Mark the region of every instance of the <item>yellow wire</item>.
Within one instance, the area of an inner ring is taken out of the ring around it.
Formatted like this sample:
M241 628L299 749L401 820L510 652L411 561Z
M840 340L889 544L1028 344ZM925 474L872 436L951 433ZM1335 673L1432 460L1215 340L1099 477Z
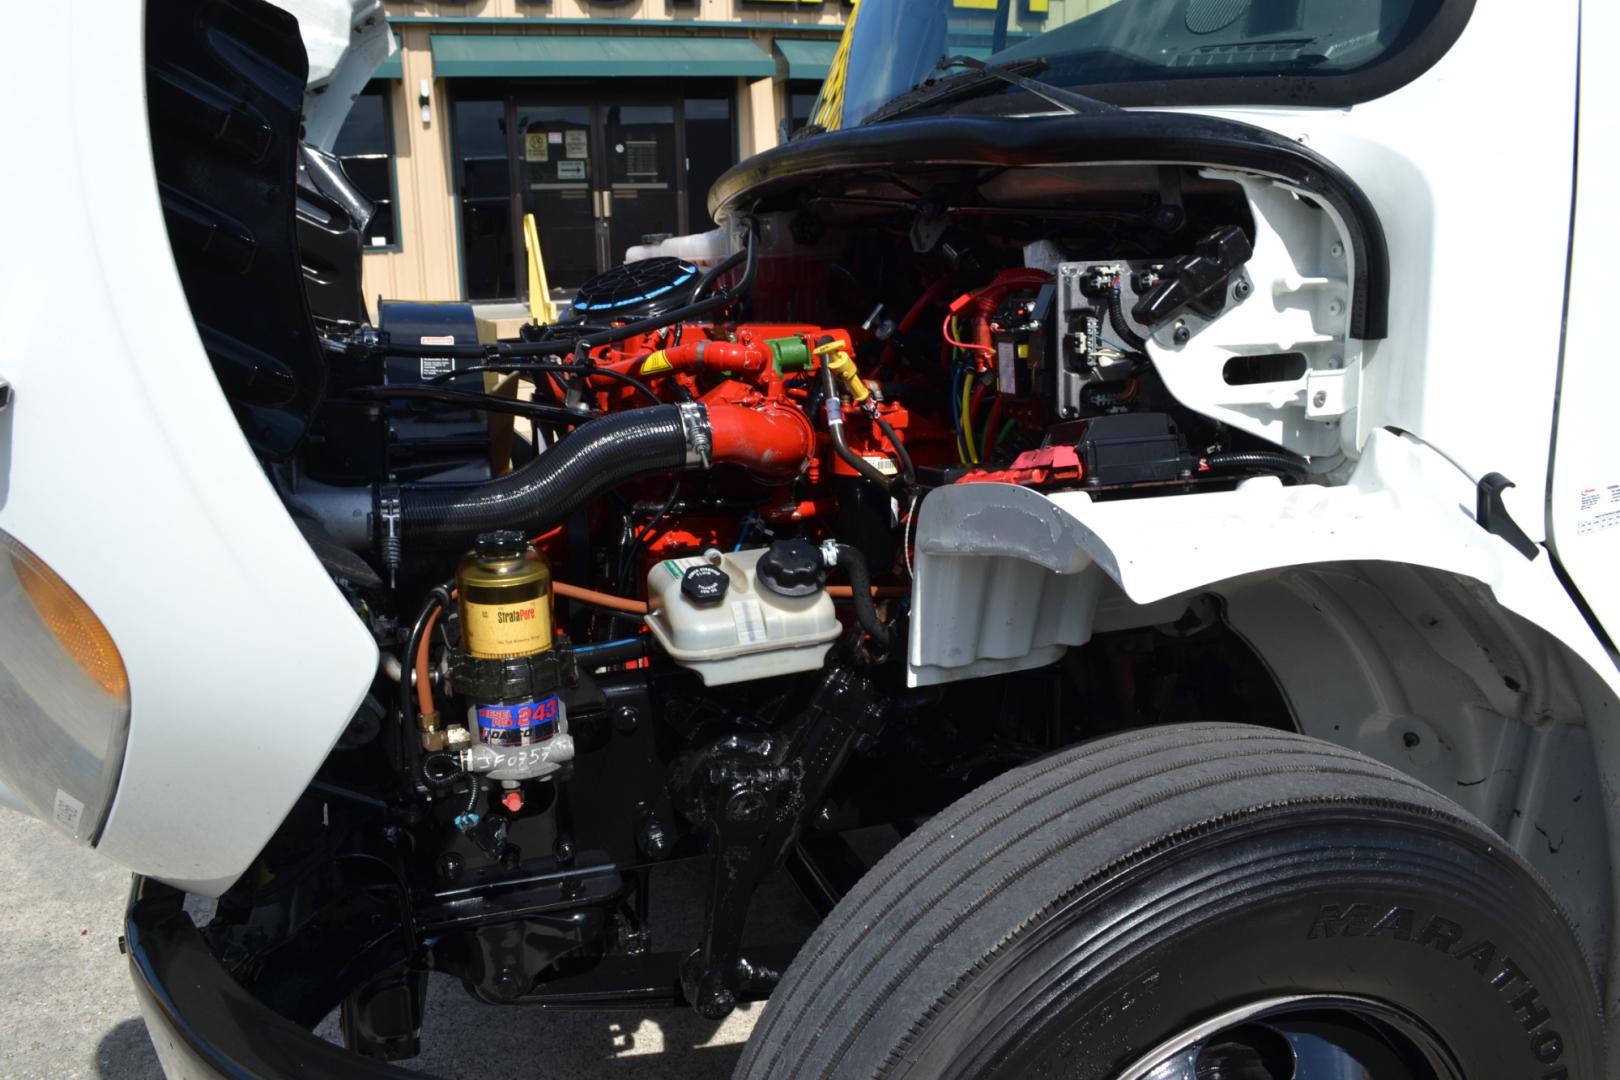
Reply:
M964 379L961 408L964 439L971 464L979 464L980 457L974 441L970 408L973 378Z
M955 439L955 443L959 461L965 464L971 464L972 460L965 449L966 445L964 439ZM956 316L952 316L948 319L949 335L951 339L960 340L959 324ZM961 351L953 346L952 353L954 362L960 362ZM960 409L954 402L952 407L957 407L960 414ZM958 426L961 426L959 417Z

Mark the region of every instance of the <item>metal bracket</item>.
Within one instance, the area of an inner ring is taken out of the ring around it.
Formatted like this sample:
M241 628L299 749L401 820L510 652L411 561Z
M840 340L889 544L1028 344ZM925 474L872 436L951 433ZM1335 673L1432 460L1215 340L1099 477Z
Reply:
M828 670L807 706L780 733L735 735L723 738L690 762L683 793L687 815L710 830L712 869L702 942L680 965L683 993L702 1017L721 1019L735 1008L742 985L760 980L761 968L741 955L741 934L753 895L764 876L783 862L860 735L879 724L878 696L868 679L838 667Z

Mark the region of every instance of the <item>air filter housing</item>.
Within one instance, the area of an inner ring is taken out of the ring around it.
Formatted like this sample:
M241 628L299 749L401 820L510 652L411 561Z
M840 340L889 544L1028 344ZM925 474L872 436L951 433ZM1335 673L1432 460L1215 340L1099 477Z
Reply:
M693 265L674 257L664 256L624 264L593 277L581 287L573 302L573 314L589 322L630 321L655 316L686 303L700 279L698 269Z

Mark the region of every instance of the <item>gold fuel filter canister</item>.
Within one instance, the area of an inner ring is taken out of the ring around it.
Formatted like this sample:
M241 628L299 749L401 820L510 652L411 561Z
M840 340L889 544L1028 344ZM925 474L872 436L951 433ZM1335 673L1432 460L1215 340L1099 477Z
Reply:
M472 550L461 560L456 573L461 629L461 649L479 659L501 659L533 655L550 649L553 642L550 570L544 556L534 550L523 534L511 530L481 534Z

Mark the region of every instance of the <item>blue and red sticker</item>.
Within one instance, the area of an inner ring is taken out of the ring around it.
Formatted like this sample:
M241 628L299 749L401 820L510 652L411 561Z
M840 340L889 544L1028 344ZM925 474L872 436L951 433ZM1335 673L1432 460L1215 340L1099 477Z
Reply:
M555 734L559 713L559 699L554 695L537 701L512 704L478 705L476 710L480 736L483 742L490 745L509 746L524 745L551 738Z

